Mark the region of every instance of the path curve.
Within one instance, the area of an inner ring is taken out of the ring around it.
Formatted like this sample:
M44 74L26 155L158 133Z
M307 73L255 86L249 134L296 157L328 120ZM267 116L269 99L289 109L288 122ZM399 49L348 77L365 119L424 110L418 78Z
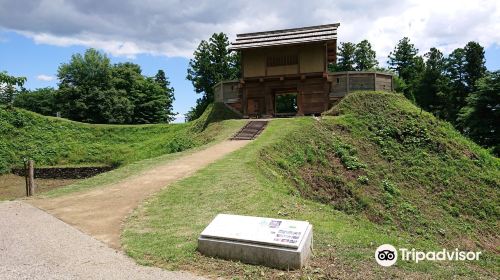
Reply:
M0 202L0 279L7 279L135 279L184 279L188 280L205 279L186 272L180 272L166 271L159 268L140 266L121 252L108 247L103 243L85 234L41 210L21 201Z
M189 176L202 168L249 143L251 141L232 141L228 140L174 160L108 186L98 188L54 198L46 198L27 200L31 204L46 211L60 219L116 249L120 248L120 235L124 220L144 199L171 183L178 180Z

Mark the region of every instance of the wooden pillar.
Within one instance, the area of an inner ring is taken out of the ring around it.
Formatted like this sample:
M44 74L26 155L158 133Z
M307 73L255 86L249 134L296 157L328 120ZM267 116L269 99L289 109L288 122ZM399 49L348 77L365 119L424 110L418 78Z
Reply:
M24 170L25 182L25 186L26 196L29 196L29 190L28 173L28 162L25 158L24 163Z
M297 94L298 94L297 99L298 110L297 115L300 116L304 116L303 105L303 90L299 90Z
M330 97L330 83L328 79L326 79L324 84L325 98L324 107L323 111L327 111L329 109Z
M377 90L376 86L377 82L376 84L377 73L374 73L373 76L373 81L374 79L373 84L373 90L376 91Z
M394 91L394 77L395 76L391 75L391 92Z
M349 92L350 85L349 76L349 72L346 72L346 96Z
M27 192L27 196L31 196L35 194L35 190L36 188L34 180L34 161L32 160L28 160L27 167L27 186L26 188Z
M266 110L266 114L269 116L274 116L275 114L275 108L274 103L273 90L270 88L266 86L264 89L265 96Z
M242 93L243 91L242 97L243 117L246 118L248 117L248 113L247 112L248 107L247 103L248 101L247 94L248 96L248 91L246 87L244 87Z

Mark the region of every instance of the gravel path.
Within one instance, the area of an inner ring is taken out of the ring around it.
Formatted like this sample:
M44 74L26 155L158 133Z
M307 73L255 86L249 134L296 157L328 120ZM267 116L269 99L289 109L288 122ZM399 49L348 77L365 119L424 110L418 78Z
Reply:
M110 248L99 241L83 233L39 209L20 201L0 202L0 279L204 279L188 273L165 271L158 268L141 266L120 252Z
M171 183L189 176L197 171L218 160L249 143L251 141L232 141L228 140L156 167L111 185L88 190L59 197L29 200L27 202L50 213L60 219L116 249L120 248L120 236L123 222L130 213L146 198Z

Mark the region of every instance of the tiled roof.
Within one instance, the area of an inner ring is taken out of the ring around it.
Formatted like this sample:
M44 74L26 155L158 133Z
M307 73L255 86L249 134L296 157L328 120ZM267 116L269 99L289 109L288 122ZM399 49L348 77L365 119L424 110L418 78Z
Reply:
M331 24L298 28L278 30L252 33L238 34L235 42L232 43L230 49L235 50L273 46L297 44L299 43L322 42L333 40L337 38L337 28L341 24L337 23L335 24Z

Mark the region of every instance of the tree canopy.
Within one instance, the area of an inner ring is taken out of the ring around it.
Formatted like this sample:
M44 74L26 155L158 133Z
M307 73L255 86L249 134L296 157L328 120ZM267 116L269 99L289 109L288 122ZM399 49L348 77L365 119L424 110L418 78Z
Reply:
M12 106L16 92L20 89L22 89L22 87L26 81L26 77L19 77L11 76L6 72L0 72L0 103L8 106Z
M208 41L202 40L195 51L193 59L190 60L187 72L187 79L191 81L197 94L202 94L202 97L198 98L195 106L186 115L186 120L193 120L199 117L210 103L214 101L214 96L213 87L217 82L239 78L240 74L239 54L234 52L229 52L228 47L230 43L227 37L224 33L214 33Z
M376 59L376 53L373 49L369 41L365 39L360 42L356 44L351 42L341 42L339 45L337 55L338 56L336 64L329 64L329 71L335 72L340 71L365 71L374 69L378 65L378 61Z
M500 113L500 71L497 70L478 79L474 87L476 90L469 95L466 100L466 105L460 109L457 120L463 128L464 133L480 144L492 148L495 154L500 155L500 131L499 127Z
M18 94L16 96L13 103L15 107L23 108L40 114L54 116L59 111L58 108L57 92L54 88L50 87L46 87L44 88L39 88L31 91L27 90L22 91Z
M356 46L354 43L348 42L342 42L339 47L338 50L338 60L337 65L336 67L338 71L354 71L355 69L355 65L356 61L355 58Z
M354 54L354 61L356 65L355 68L359 71L364 71L372 69L378 65L378 62L376 58L376 52L373 50L371 45L368 40L365 39L358 43L356 46Z
M395 70L399 76L399 77L403 79L407 86L404 92L405 96L414 101L415 97L415 91L419 83L420 74L424 71L425 65L422 57L417 55L418 54L418 50L410 41L409 37L404 37L398 42L393 51L389 54L387 63L389 64L389 68Z
M113 123L122 124L171 122L174 118L174 113L172 104L174 100L174 90L171 86L163 70L159 70L155 77L147 77L143 75L140 66L131 62L111 64L110 60L105 54L93 49L89 49L83 54L74 54L68 63L64 63L59 66L57 75L59 79L59 89L47 88L21 92L15 98L14 105L46 115L54 115L58 113L63 117L78 121L93 123Z

